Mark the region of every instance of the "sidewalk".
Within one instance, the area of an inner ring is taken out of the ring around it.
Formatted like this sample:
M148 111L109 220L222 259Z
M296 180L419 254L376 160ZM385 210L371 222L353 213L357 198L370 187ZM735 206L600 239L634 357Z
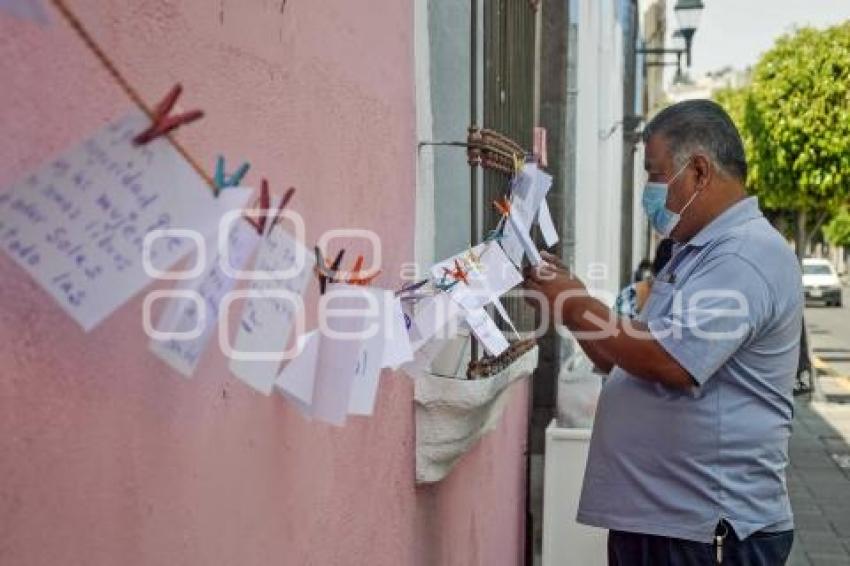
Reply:
M795 516L796 536L789 566L850 565L850 404L826 403L810 403L803 397L797 399L794 433L790 442L790 467L788 471L788 484ZM824 388L841 388L842 383L832 383L829 378L821 378Z

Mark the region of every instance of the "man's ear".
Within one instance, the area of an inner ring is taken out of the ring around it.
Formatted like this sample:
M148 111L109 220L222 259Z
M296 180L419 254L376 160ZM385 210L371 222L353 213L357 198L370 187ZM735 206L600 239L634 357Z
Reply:
M693 165L695 173L695 190L701 190L707 187L711 182L714 172L708 157L702 154L695 154L693 157Z

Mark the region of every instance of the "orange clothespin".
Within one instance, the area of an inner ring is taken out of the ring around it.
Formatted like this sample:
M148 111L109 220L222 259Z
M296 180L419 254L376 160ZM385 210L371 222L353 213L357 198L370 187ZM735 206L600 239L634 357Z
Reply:
M355 285L365 286L371 283L381 272L381 270L376 271L374 274L360 276L364 260L364 258L361 254L356 260L350 275L346 281L348 284Z
M204 113L202 110L195 110L172 116L170 114L178 98L182 91L182 87L178 82L171 90L165 98L159 103L154 111L153 122L148 128L139 134L133 140L133 144L140 145L146 144L156 138L167 134L182 125L193 122L203 117Z
M447 268L443 268L446 276L449 276L455 279L455 281L462 281L464 284L469 285L468 276L467 278L468 272L464 270L460 263L459 259L454 259L454 270L450 270Z
M499 212L505 217L509 216L511 212L511 204L509 200L505 195L498 200L493 202L494 205Z
M271 200L269 186L267 179L263 178L261 181L261 192L257 203L253 206L261 210L256 219L246 215L243 218L257 230L258 234L262 236L266 232L266 227L270 213ZM293 196L295 191L295 187L290 187L284 195L273 217L269 229L275 226L280 220L283 211Z

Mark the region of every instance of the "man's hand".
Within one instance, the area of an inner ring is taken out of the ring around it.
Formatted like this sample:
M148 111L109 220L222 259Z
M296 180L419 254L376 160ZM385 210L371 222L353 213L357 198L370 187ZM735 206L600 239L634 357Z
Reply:
M557 297L563 293L568 293L573 296L586 294L585 285L571 273L558 257L542 250L541 255L545 262L537 267L527 267L524 271L524 288L538 292L545 296L550 306L554 305Z

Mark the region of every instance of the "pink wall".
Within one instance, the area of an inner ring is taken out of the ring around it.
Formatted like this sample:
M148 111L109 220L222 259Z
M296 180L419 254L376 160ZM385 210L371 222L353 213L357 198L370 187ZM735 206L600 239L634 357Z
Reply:
M141 324L141 294L87 335L20 269L0 253L0 565L280 564L497 565L519 563L522 552L526 385L516 386L499 428L483 441L440 486L414 487L412 384L403 374L384 374L374 418L352 418L343 430L306 421L282 398L260 396L232 378L217 347L205 356L192 381L181 378L148 352ZM178 136L211 170L216 153L252 161L249 184L266 175L275 187L298 186L294 207L306 218L308 245L331 227L365 227L379 232L385 244L382 286L395 286L400 263L412 260L415 134L414 125L412 2L328 0L277 2L118 0L68 0L146 99L154 103L177 79L184 84L183 108L201 106L208 116ZM125 98L59 17L52 11L52 25L44 29L0 15L0 185L7 184L131 107ZM315 288L305 302L315 304Z

